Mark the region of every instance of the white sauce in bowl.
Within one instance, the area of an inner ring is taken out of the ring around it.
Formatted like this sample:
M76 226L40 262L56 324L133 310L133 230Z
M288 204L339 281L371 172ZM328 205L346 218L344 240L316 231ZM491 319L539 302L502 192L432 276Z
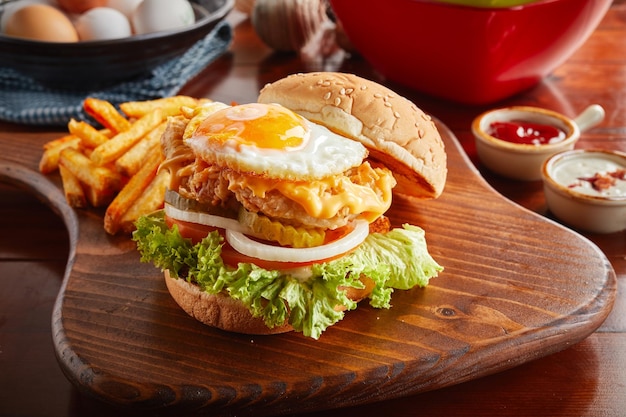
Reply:
M565 158L555 165L552 171L552 175L555 181L572 190L579 193L599 197L603 197L622 198L626 197L626 178L623 172L626 168L626 164L621 162L616 158L611 158L604 154L598 153L588 153L579 155L581 157Z

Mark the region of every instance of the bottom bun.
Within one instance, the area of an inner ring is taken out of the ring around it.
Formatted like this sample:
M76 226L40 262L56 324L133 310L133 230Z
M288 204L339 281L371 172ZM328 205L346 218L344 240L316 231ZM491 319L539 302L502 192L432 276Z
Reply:
M253 317L249 310L239 301L222 294L211 294L201 291L199 287L190 283L183 279L176 279L171 277L168 271L165 271L165 281L170 294L177 303L188 315L209 326L232 332L259 335L284 333L294 330L288 323L272 328L267 327L262 319Z

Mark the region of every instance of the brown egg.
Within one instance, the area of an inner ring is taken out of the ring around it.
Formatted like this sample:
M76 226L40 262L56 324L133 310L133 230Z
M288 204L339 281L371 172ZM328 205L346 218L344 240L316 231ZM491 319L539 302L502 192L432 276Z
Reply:
M4 31L6 35L48 42L74 42L78 41L78 35L70 19L63 13L54 7L42 4L33 4L22 8L16 11L9 19L6 23Z
M61 8L65 10L70 13L82 13L92 8L99 7L103 7L107 6L108 0L58 0L57 2Z

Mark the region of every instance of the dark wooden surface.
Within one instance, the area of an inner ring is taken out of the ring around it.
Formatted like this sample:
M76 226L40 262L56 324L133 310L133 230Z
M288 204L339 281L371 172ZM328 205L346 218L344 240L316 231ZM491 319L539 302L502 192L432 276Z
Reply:
M541 231L530 227L512 239L514 248L521 242L535 241L538 250L564 252L568 247L577 250L567 262L577 267L570 272L582 289L567 288L563 283L569 273L540 279L550 280L547 288L562 290L561 300L585 299L583 309L575 314L571 305L540 301L570 317L576 317L571 337L567 327L550 326L555 336L536 339L540 347L522 343L517 347L520 355L511 355L512 344L504 345L509 366L486 355L466 370L469 377L522 363L534 352L547 352L552 346L564 350L496 374L429 392L328 412L324 415L505 415L621 416L626 408L623 392L626 385L626 299L622 289L626 275L626 234L586 235L607 257L616 273L618 286L613 312L597 331L579 343L574 343L603 319L605 301L592 302L594 293L607 294L592 287L604 281L594 276L581 283L580 276L586 271L602 271L601 260L606 259L582 238L542 221L492 192L478 179L470 177L471 188L487 194L511 226L494 232L501 239L486 248L492 260L509 249L501 237L520 226L541 225L551 232L542 248ZM59 308L53 315L53 306L59 290L94 296L79 305L75 298L68 297L82 313L91 311L91 316L71 316L69 327L79 330L67 345L73 352L95 346L107 347L107 351L83 351L89 359L119 366L119 354L128 355L133 348L127 345L115 346L114 340L132 337L138 346L155 334L125 334L121 319L147 315L145 309L128 304L128 291L122 292L83 267L71 288L61 288L72 239L80 241L82 232L75 235L72 216L58 203L60 217L39 200L55 201L54 185L23 173L18 174L30 184L0 185L0 349L0 415L64 416L69 415L120 415L82 394L65 378L55 357L59 345L58 320ZM617 1L593 37L571 58L538 87L506 102L546 106L573 116L592 101L604 105L608 115L603 124L584 134L579 146L626 150L626 3ZM188 85L183 93L231 102L253 102L261 85L296 71L328 69L353 72L376 79L375 75L362 60L333 56L324 60L274 55L257 40L246 21L238 25L232 50ZM17 168L37 166L37 146L60 132L0 123L1 158L19 164ZM472 160L476 160L469 127L472 118L485 108L463 107L440 101L389 85L438 118L452 130ZM450 275L470 276L457 253L462 239L469 240L469 225L459 227L467 236L438 232L451 218L434 216L435 205L421 209L432 217L421 221L433 239L433 251L450 265ZM548 218L540 184L507 181L482 172L491 185L510 200ZM174 309L165 294L154 288L146 297L160 304L169 324L192 339L182 344L186 350L207 332ZM125 266L127 245L122 241L108 241L94 230L89 233L100 237L85 247L79 245L77 259L119 256ZM368 402L388 396L393 390L389 383L369 387L366 379L359 381ZM442 276L424 297L440 305L445 304L444 289L455 284ZM467 197L454 173L450 196L434 204L466 201ZM158 363L152 363L145 374L128 361L127 372L141 382L158 374ZM275 406L277 411L302 412L315 406L309 397L299 402L292 398L289 410ZM457 374L444 372L441 381L419 381L429 386L453 384L465 378ZM121 392L118 384L112 383L104 386L103 395L132 398L136 391ZM472 172L463 158L454 156L451 168L455 173ZM117 332L108 339L97 331L108 327L107 318L118 321ZM174 384L184 379L184 371L158 375ZM98 315L93 305L104 301L111 302L109 315ZM141 299L142 284L127 281L121 288L136 288L133 300ZM80 214L76 221L90 224L98 220L98 213ZM70 378L89 375L68 367L67 357L60 357ZM394 212L401 219L412 203L401 200ZM476 356L455 352L440 363L455 357L468 361ZM514 322L529 325L535 318L523 314ZM352 393L355 403L362 400L355 387L338 392ZM483 212L485 201L478 200L467 207ZM89 252L106 243L110 249L108 254ZM341 341L343 331L329 333L332 342ZM420 389L403 381L406 392ZM490 240L484 232L477 237L478 243ZM207 376L193 375L190 386ZM364 309L360 317L373 317L373 312ZM459 222L458 207L449 214ZM169 359L181 360L175 348ZM225 380L239 380L236 371ZM545 328L532 331L545 337ZM525 284L529 292L537 292L533 285ZM399 305L410 306L400 295ZM288 336L284 339L293 343L298 337ZM353 317L346 327L358 325ZM529 305L523 305L518 312L527 312ZM87 320L95 323L90 334ZM329 352L340 347L329 343ZM75 381L83 386L94 381ZM528 293L530 302L540 302ZM398 357L409 352L400 348ZM268 350L274 341L262 345ZM267 404L258 410L267 413ZM469 263L482 267L475 259ZM421 369L433 370L424 363ZM124 274L120 266L115 273Z

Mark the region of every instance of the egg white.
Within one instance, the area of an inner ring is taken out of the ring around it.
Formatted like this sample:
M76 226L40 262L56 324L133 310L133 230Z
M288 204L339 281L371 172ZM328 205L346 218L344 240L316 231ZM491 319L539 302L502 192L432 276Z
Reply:
M206 136L193 136L187 139L185 143L206 161L238 171L259 175L268 178L273 178L292 181L299 180L312 180L340 174L353 167L359 166L367 155L367 149L361 143L336 134L323 126L304 119L306 128L303 145L296 148L282 149L261 148L251 145L244 145L234 141L226 142L222 147L208 146Z

